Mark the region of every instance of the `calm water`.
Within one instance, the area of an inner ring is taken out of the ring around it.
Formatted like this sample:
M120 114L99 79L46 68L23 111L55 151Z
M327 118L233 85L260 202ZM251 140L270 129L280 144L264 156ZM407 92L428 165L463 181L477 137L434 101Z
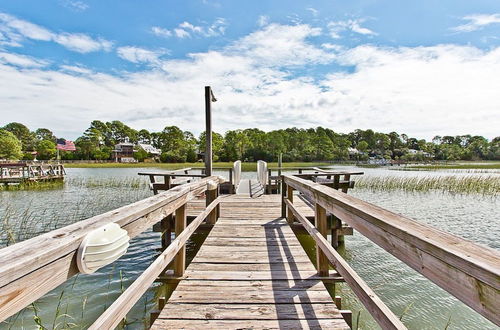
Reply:
M138 177L137 172L150 169L131 168L127 169L67 169L68 175L67 181L63 188L43 191L0 191L0 219L3 223L0 235L0 246L4 246L13 240L23 240L38 233L58 228L152 195L147 186L148 179ZM359 234L347 237L342 253L352 266L410 329L444 329L448 324L448 329L498 329L494 325ZM118 261L91 275L79 275L36 302L35 307L44 327L60 329L74 324L76 328L84 328L92 323L104 310L154 259L160 246L159 234L148 231L134 239L127 254ZM429 192L408 193L397 191L373 191L362 189L352 189L350 194L416 220L495 249L500 249L500 220L497 211L500 207L500 197ZM345 285L337 285L335 294L343 296L344 308L352 310L354 321L359 316L359 329L377 329L377 325ZM149 319L149 311L153 309L158 288L155 284L127 316L127 329L144 329L144 318ZM468 171L396 171L385 169L361 169L368 176L402 176L485 175L484 173L472 174ZM0 329L37 328L33 319L34 310L31 306L12 319L9 324L0 324ZM195 235L188 245L188 253L191 258L207 233L200 232ZM310 238L302 236L301 241L312 257L314 253L314 245ZM255 173L245 172L243 178L255 177ZM99 183L106 181L106 187Z

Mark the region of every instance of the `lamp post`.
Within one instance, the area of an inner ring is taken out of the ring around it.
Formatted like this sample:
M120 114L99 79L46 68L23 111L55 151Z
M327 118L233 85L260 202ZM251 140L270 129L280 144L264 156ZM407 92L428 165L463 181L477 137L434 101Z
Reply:
M205 176L212 176L212 131L211 108L211 103L217 101L213 94L210 86L205 86L205 116L206 122L205 137L206 141L205 158Z

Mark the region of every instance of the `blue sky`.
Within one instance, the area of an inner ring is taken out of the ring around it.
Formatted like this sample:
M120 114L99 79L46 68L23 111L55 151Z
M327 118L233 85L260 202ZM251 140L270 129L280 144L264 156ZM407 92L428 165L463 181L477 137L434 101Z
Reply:
M257 127L268 130L293 126L304 127L325 126L340 132L370 128L383 132L396 131L423 138L446 134L479 134L491 138L500 134L500 4L496 1L255 1L198 0L194 1L109 1L63 0L46 1L4 0L0 5L0 126L14 120L26 123L30 128L47 127L67 138L76 138L93 119L108 120L119 119L137 129L161 130L164 126L173 125L198 133L203 129L203 85L212 84L219 100L214 107L214 127L221 132L230 129Z

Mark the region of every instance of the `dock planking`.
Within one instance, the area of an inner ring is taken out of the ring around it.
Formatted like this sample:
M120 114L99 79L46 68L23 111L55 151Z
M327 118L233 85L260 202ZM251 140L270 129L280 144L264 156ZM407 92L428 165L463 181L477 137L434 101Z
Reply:
M242 195L232 195L221 202L221 215L195 257L187 268L182 279L152 326L153 329L231 328L271 329L275 328L350 329L333 301L315 267L310 261L290 227L280 214L280 199L275 195L264 195L258 198L252 198Z

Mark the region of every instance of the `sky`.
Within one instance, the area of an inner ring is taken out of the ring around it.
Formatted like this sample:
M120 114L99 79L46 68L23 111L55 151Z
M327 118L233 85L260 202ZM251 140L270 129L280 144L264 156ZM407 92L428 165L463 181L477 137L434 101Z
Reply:
M302 128L322 126L344 133L359 129L404 133L413 137L429 139L436 135L482 135L490 139L500 135L500 0L431 0L411 1L391 0L245 1L223 0L122 0L118 1L76 0L1 0L0 5L0 126L14 121L23 123L33 130L42 127L51 129L57 136L72 139L80 136L93 120L120 120L133 128L159 131L173 124L197 134L204 130L204 86L211 85L218 101L213 104L213 126L215 131L255 127L266 131L294 126Z

